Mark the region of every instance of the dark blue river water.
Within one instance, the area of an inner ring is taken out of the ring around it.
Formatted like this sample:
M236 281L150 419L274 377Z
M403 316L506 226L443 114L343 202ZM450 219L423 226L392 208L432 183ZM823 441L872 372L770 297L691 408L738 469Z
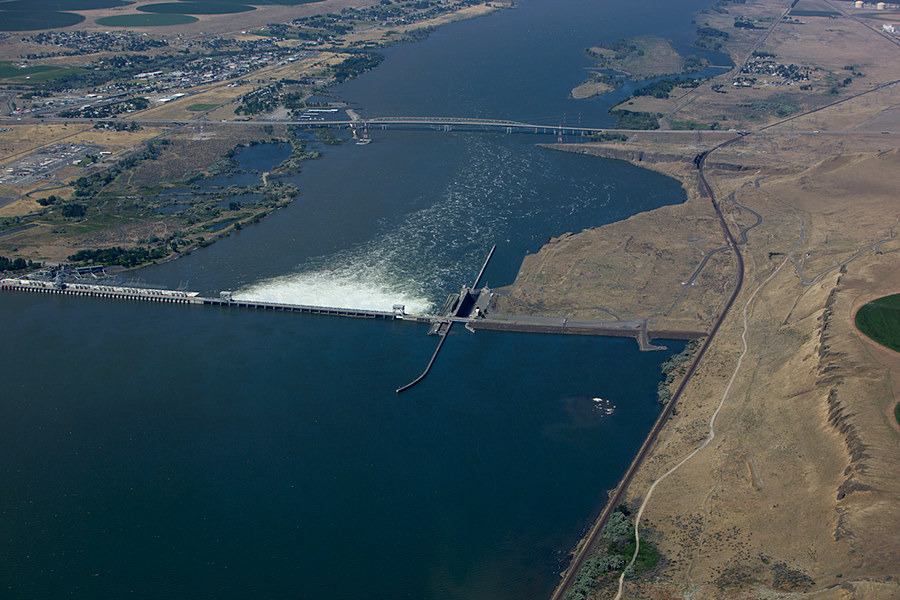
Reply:
M430 376L407 393L393 391L419 374L437 343L421 325L9 293L0 295L2 393L0 411L0 596L12 598L353 598L514 599L547 597L565 558L625 468L658 412L654 392L665 353L639 353L633 340L464 332L450 336ZM492 243L499 246L486 277L493 287L511 282L524 253L536 250L551 236L607 222L684 198L676 182L620 163L536 148L534 136L373 131L373 144L331 147L294 177L302 197L260 223L180 260L136 272L146 283L305 303L383 308L402 301L410 311L425 311L474 277ZM691 15L703 2L646 2L624 6L583 0L525 0L514 10L445 27L422 43L391 48L382 66L336 92L369 113L561 119L605 119L603 101L573 102L565 94L584 77L583 46L627 35L653 32L688 38ZM240 159L248 168L269 169L277 148L249 148ZM594 398L609 399L614 413L597 410Z

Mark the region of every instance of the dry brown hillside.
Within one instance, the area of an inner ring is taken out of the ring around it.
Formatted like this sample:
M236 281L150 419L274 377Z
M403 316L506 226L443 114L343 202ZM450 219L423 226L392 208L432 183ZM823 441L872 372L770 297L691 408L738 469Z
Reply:
M634 502L646 491L647 483L706 436L707 424L742 351L743 311L747 307L747 353L715 423L715 441L658 487L648 506L648 528L657 530L658 541L671 561L658 580L666 589L683 592L693 589L697 598L734 597L779 592L809 592L818 597L844 597L844 591L857 590L861 597L897 598L900 591L896 580L900 549L900 434L891 414L896 401L900 356L866 340L853 327L853 314L863 301L900 289L900 242L891 240L874 248L880 239L889 239L900 212L893 190L900 189L900 153L894 152L829 159L798 175L739 189L738 198L764 215L763 223L746 247L748 281L725 330L689 390L679 415L630 495ZM802 241L798 226L767 226L766 216L785 212L804 224ZM792 261L786 253L799 242ZM764 280L781 265L780 270L765 284Z
M762 217L742 247L746 265L743 291L651 455L629 489L628 502L637 508L652 483L708 438L710 419L720 402L711 443L656 487L642 520L644 535L658 546L665 558L662 568L648 579L626 583L626 597L743 598L775 597L856 598L900 598L900 427L892 420L900 383L900 356L869 341L853 327L854 310L872 298L900 291L900 238L892 236L900 221L900 150L832 157L796 173L712 171L708 177L735 233ZM719 245L710 202L693 195L685 205L665 208L554 241L526 261L509 294L522 305L589 316L600 302L636 317L660 317L684 275L695 268L700 250ZM734 278L734 261L725 252L683 300L698 323L720 307ZM690 190L690 167L671 162L654 167L680 175ZM743 350L745 310L747 349Z

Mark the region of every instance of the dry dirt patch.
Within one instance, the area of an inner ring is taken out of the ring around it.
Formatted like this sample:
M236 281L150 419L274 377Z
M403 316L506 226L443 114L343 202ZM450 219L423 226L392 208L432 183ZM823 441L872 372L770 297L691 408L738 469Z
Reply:
M654 326L667 329L704 330L708 328L726 294L726 290L731 280L732 260L725 254L714 254L695 284L685 291L685 285L706 255L722 246L721 231L709 202L693 196L685 205L667 206L615 223L554 239L536 254L527 256L515 281L507 290L507 296L499 301L498 310L605 320L651 318Z
M643 79L682 72L685 65L685 60L675 49L671 41L655 36L642 36L623 40L616 43L614 48L597 46L588 49L588 54L597 61L597 66L606 69L610 69L628 74L633 79Z

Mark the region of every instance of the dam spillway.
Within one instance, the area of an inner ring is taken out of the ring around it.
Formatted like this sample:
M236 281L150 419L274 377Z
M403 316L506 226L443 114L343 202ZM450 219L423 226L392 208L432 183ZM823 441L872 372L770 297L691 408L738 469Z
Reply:
M0 281L0 290L55 294L125 300L204 305L303 313L361 318L394 319L428 322L430 318L406 314L401 305L396 306L393 311L383 311L360 309L313 306L234 299L227 293L218 298L205 297L196 292L155 288L147 288L81 283L63 283L26 279L5 278Z
M424 315L406 314L404 305L395 305L392 311L317 306L234 299L229 292L222 292L220 297L204 297L197 292L165 289L93 284L78 282L64 283L60 282L17 278L0 279L0 290L137 301L201 305L358 318L406 321L431 324L429 334L445 336L453 323L463 323L469 331L487 330L611 337L633 337L642 350L662 349L649 343L652 338L675 339L696 339L707 335L704 331L650 330L648 319L625 321L597 321L550 317L515 315L486 315L493 293L487 288L478 289L463 287L459 294L451 294L439 315Z
M225 306L237 308L249 308L265 310L293 312L359 318L385 319L386 320L397 319L428 322L428 318L414 315L408 315L399 307L392 312L360 309L301 305L241 300L226 298L200 298L199 304Z

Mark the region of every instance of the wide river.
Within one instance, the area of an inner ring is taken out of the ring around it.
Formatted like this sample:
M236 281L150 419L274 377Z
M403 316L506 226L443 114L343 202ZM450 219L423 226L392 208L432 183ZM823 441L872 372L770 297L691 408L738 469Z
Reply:
M633 340L459 331L448 340L430 376L400 396L393 390L420 374L436 344L424 325L9 293L0 296L2 386L0 432L0 595L10 598L269 599L542 599L551 592L573 546L621 475L658 413L656 387L665 353L639 353ZM323 147L324 157L291 178L303 192L294 203L260 223L180 260L136 272L146 284L313 304L427 311L473 278L492 243L499 247L485 277L491 286L510 284L525 253L535 251L551 236L615 220L684 198L678 183L628 164L537 148L538 135L372 131L373 144ZM517 8L441 28L424 42L388 48L383 65L333 92L365 115L479 116L555 124L605 125L610 99L574 101L566 94L586 76L585 46L626 36L655 33L686 43L692 38L692 15L706 0L615 2L592 0L520 0ZM261 145L241 153L242 165L263 170L287 150ZM611 401L615 412L596 410L595 397Z

